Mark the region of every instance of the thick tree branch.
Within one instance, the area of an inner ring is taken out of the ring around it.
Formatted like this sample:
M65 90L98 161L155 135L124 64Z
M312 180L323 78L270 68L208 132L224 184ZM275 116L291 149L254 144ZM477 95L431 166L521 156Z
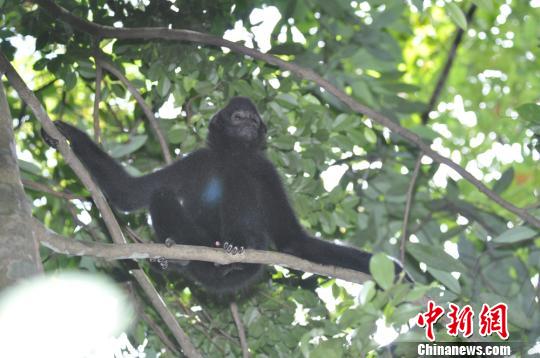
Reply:
M26 224L31 218L31 207L25 195L21 182L17 159L13 130L13 123L4 87L1 80L2 76L0 69L0 204L0 290L21 280L42 272L43 270L39 253L39 244L31 226Z
M74 171L89 191L101 214L114 241L120 243L125 242L122 231L116 222L112 211L107 203L105 198L98 186L93 181L90 175L82 164L72 151L66 140L56 128L39 101L32 92L26 85L22 79L2 53L0 53L0 71L4 72L10 83L17 92L20 98L27 104L48 134L59 140L58 149L63 156L65 161Z
M147 244L136 243L132 244L115 244L77 241L63 237L42 227L39 237L41 244L58 253L75 256L89 256L112 260L129 259L138 260L143 259L147 260L163 258L171 260L192 260L214 262L221 264L242 263L254 263L270 265L279 265L303 271L342 279L351 282L362 283L372 278L370 275L349 269L314 263L291 255L278 252L247 249L243 255L233 255L226 253L224 249L187 245L174 245L168 248L166 245L153 243Z
M58 149L61 153L68 164L74 171L86 187L90 192L94 201L102 216L114 242L120 244L125 244L126 240L104 196L99 188L95 183L86 169L73 152L65 139L57 129L47 114L39 101L25 83L4 55L0 51L0 72L4 73L13 87L17 92L19 96L33 112L35 116L40 122L47 133L58 140ZM142 270L134 270L133 273L137 281L148 295L152 295L148 298L154 303L162 303L156 307L162 318L172 331L185 353L189 357L200 357L200 355L196 350L187 337L172 314L165 308L164 303L159 295L153 288L149 280Z
M160 147L166 163L169 164L173 161L168 147L167 142L159 126L152 110L135 86L130 82L124 74L104 57L103 54L100 53L95 55L96 62L96 66L100 66L120 80L135 99L145 114L155 135L158 140Z
M540 228L540 220L523 209L515 206L498 195L458 164L435 151L417 135L380 113L366 106L361 104L331 83L313 71L302 67L269 54L264 54L254 49L248 48L240 44L207 34L189 30L147 27L139 28L117 28L93 23L74 15L50 0L33 0L54 17L62 20L79 30L101 38L132 39L154 39L184 41L219 47L226 47L233 51L265 62L291 72L306 80L313 81L325 90L347 105L352 111L363 114L391 130L416 146L423 152L437 162L448 166L454 170L492 200L509 211L515 214L535 227Z

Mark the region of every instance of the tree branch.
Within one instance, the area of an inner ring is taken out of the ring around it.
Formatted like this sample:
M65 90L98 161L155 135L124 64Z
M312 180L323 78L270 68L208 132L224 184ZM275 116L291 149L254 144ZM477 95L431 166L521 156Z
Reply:
M457 50L463 38L464 31L460 26L457 30L452 46L447 56L447 60L439 77L437 83L428 103L426 110L421 115L422 124L426 125L429 120L429 114L433 109L446 83L449 73L454 61ZM466 17L467 24L470 24L473 16L476 9L476 5L472 4L467 12Z
M185 245L175 245L168 247L163 244L152 243L114 244L71 240L42 227L39 239L41 244L55 252L73 256L89 256L112 260L132 259L137 260L144 260L164 258L171 260L191 260L213 262L224 265L234 263L251 263L271 265L279 265L306 272L343 279L350 282L363 283L372 277L364 273L349 269L315 263L287 254L278 252L246 249L244 254L238 255L227 254L224 249L199 246Z
M101 65L97 62L97 55L99 52L99 39L95 39L94 48L94 54L96 71L95 90L95 95L93 109L93 118L94 134L94 138L96 143L100 143L101 139L101 131L99 119L99 104L101 100L101 87L102 83L103 73Z
M147 275L140 268L131 272L147 296L150 300L152 305L157 311L167 326L171 331L177 340L186 356L192 358L203 358L192 344L189 338L179 324L174 315L170 312L165 303L150 281Z
M133 286L133 282L129 281L125 285L127 291L135 309L140 318L143 319L159 338L166 347L176 356L180 354L176 347L163 330L150 315L145 312L144 307L144 303L139 296Z
M293 73L306 80L312 81L316 83L349 107L354 112L363 114L382 125L388 128L408 141L414 144L423 152L437 162L448 166L454 170L492 200L509 211L515 214L533 226L540 228L540 220L523 209L518 207L503 199L462 167L450 159L443 156L434 150L417 135L380 113L358 102L327 80L323 78L310 69L307 69L269 54L264 54L254 49L248 48L240 44L207 34L189 30L147 27L139 28L117 28L93 23L74 15L50 0L33 0L51 15L64 21L79 30L101 38L132 39L156 39L193 42L212 46L229 48L230 50L262 61Z
M194 347L174 316L168 309L158 292L157 292L144 272L140 269L130 271L149 299L151 303L175 337L182 348L187 357L199 358L201 356ZM42 245L47 247L56 252L66 254L68 252L74 256L84 256L85 248L100 247L105 244L112 247L121 246L142 245L140 244L108 244L70 240L50 231L37 219L33 219L32 223L38 239ZM108 258L106 256L94 255L89 254L89 256ZM73 247L69 242L77 244ZM71 248L75 250L72 252L68 251ZM134 255L139 256L139 252Z
M0 51L0 71L4 72L10 83L17 92L20 98L27 104L41 124L45 131L54 138L58 139L58 149L66 162L74 171L89 191L103 217L109 231L114 241L120 243L124 242L123 234L115 219L112 211L106 201L104 196L99 188L93 181L90 175L83 165L72 151L66 140L59 131L58 131L39 101L32 92L26 85L20 76Z
M31 218L31 207L25 194L21 182L19 168L17 164L17 159L13 129L13 122L6 94L2 81L2 75L0 69L0 204L0 291L6 287L26 278L43 272L39 251L39 244L35 233L27 223Z
M86 169L70 148L64 136L58 131L39 101L27 86L8 60L7 60L2 52L0 52L0 72L4 73L13 87L17 92L19 96L28 106L33 112L35 116L40 122L47 133L58 140L58 149L61 153L66 161L90 192L95 203L103 218L114 243L125 244L126 240L103 194L99 188L95 183ZM200 357L200 355L185 335L172 313L165 309L164 303L159 295L153 288L148 278L141 270L132 270L137 281L148 295L152 303L162 303L155 307L158 312L174 334L185 354L189 357Z
M248 346L244 327L236 302L230 302L230 308L232 316L238 331L242 352L243 358L249 358L251 357Z
M83 201L89 200L81 195L77 195L66 191L57 191L50 188L47 185L29 180L25 179L22 179L22 182L25 188L51 195L56 197L61 198L68 200L72 200L77 199Z
M419 153L416 161L415 166L407 192L406 199L406 203L404 217L402 227L402 236L400 250L400 257L402 265L406 264L405 263L405 244L407 240L408 236L408 224L413 197L415 193L414 189L420 172L421 162L422 157L424 153Z
M167 142L158 124L153 111L136 88L127 78L123 73L105 58L101 52L95 56L96 61L96 65L105 69L121 81L135 99L145 114L155 135L158 140L162 153L166 163L169 164L173 161L168 146Z

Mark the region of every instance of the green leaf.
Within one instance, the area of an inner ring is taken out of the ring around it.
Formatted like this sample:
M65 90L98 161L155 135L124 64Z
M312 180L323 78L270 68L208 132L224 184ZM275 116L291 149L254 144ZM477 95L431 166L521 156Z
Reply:
M415 284L415 285L412 290L408 292L402 300L405 301L409 302L413 302L418 300L423 297L424 297L427 292L432 289L432 287L419 284Z
M406 250L418 260L425 263L427 266L448 272L456 271L461 272L465 272L465 267L457 260L444 251L442 247L433 245L429 245L418 243L409 243Z
M492 190L499 194L503 192L509 187L513 180L514 176L514 171L513 167L511 167L505 171L502 175L500 179L495 183Z
M188 92L193 88L194 88L197 83L197 79L187 76L185 76L182 81L183 83L183 87L186 92Z
M445 286L452 291L457 294L461 294L461 287L458 280L453 277L450 273L432 268L428 266L428 272L430 272L433 276L434 277Z
M375 281L385 290L392 286L395 272L394 263L385 254L381 253L377 253L371 258L369 263L370 271Z
M368 85L365 81L359 80L352 83L351 86L354 95L362 102L372 106L376 103L376 101Z
M426 139L431 141L435 139L436 138L440 137L439 133L428 127L421 125L419 125L414 127L410 128L411 131L418 135L423 139Z
M540 124L540 105L539 105L535 103L529 103L521 105L516 109L516 110L521 118L525 120L533 123Z
M372 144L375 144L377 141L377 137L375 132L371 129L367 127L365 127L364 130L364 136L367 141Z
M130 138L130 139L127 143L123 144L116 145L111 149L110 154L113 158L118 158L130 154L141 148L146 142L149 136L145 135L137 135Z
M46 66L49 60L47 58L43 57L34 63L33 68L34 70L38 71L43 70Z
M424 7L424 3L423 0L412 0L411 2L420 12L423 11Z
M66 72L65 76L63 78L65 86L64 90L68 91L74 88L76 84L77 80L76 73L70 70L71 71Z
M173 144L178 144L182 143L189 133L187 128L185 128L179 125L175 125L168 131L167 131L166 135L169 142Z
M197 93L201 95L206 95L210 93L214 87L214 86L211 82L207 81L200 81L196 83L194 88Z
M539 234L537 232L527 227L523 226L519 226L506 231L497 237L493 239L493 242L498 243L513 243L522 241L530 239L535 237Z
M343 355L343 345L340 339L333 338L322 342L313 350L309 356L313 358L323 358L330 357L335 356L333 357L338 357Z
M295 96L292 95L287 93L281 93L275 97L275 101L282 106L288 108L292 109L298 107L298 102Z
M363 284L362 292L361 290L359 297L359 300L362 305L364 305L370 301L372 300L376 293L375 287L375 283L372 281L368 281Z
M171 87L171 82L169 78L165 76L162 76L162 77L159 81L157 86L158 92L161 97L166 97Z
M447 14L455 24L461 28L461 29L466 30L467 26L467 21L465 15L458 5L454 3L448 3L445 5L445 9Z
M422 307L406 303L399 306L395 310L390 318L390 322L398 325L407 324L408 321L422 311Z
M23 171L27 172L31 174L39 175L41 176L42 175L40 167L33 163L17 158L19 168Z
M482 8L486 10L491 11L493 10L493 0L473 0L473 4L474 3L480 8Z

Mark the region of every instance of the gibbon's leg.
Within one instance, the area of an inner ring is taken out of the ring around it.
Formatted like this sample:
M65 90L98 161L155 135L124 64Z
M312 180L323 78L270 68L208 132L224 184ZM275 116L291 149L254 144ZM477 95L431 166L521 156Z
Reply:
M306 236L299 238L291 239L289 243L281 248L283 251L316 263L347 268L362 272L369 274L369 262L372 255L368 253L349 246L343 246L315 238Z
M198 245L203 244L209 240L204 231L193 222L182 206L176 194L172 190L162 189L158 189L152 196L150 200L149 210L152 220L152 225L154 229L157 241L166 245L171 246L175 244ZM160 259L151 266L155 269L179 271L184 271L186 266L191 262L188 260L173 260Z
M159 189L151 196L149 209L152 220L152 223L158 242L168 244L167 239L173 240L175 244L198 245L206 245L211 240L203 229L196 225L182 206L178 197L172 190L164 189Z
M347 268L370 274L369 267L369 262L372 255L366 252L352 247L339 245L312 237L306 233L300 224L288 200L279 176L271 163L264 159L260 159L254 163L264 188L265 215L268 221L268 229L275 244L279 251L286 252L313 262ZM396 273L402 272L401 266L396 261ZM410 276L405 278L410 281Z

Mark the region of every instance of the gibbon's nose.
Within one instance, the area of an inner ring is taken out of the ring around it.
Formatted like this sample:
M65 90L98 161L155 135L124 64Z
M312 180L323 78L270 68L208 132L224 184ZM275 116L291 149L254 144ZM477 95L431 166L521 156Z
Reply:
M252 124L256 125L258 123L256 117L252 112L248 111L237 111L232 114L231 119L232 123L235 125L239 125Z

